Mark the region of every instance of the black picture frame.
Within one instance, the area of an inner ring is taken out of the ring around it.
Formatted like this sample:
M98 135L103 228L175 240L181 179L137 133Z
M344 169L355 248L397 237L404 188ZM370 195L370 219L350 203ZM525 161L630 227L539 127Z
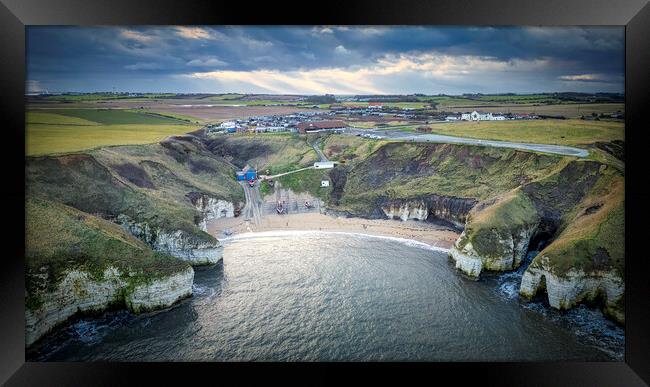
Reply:
M453 382L505 385L613 385L635 386L650 384L650 281L646 279L650 260L644 247L649 194L646 185L647 126L645 120L650 92L650 6L647 0L612 1L564 0L531 1L515 0L491 0L399 1L379 0L284 3L221 2L196 0L179 2L163 1L0 0L0 67L0 104L2 111L2 159L4 182L1 192L3 202L11 214L3 235L9 243L3 250L0 286L0 382L9 385L118 385L160 381L185 380L189 377L208 376L214 383L224 382L223 371L235 371L241 381L270 381L275 371L312 371L316 374L308 379L293 378L288 380L317 382L345 380L339 371L359 368L376 378L397 377L403 385L409 377L418 374L430 381L441 381L451 375ZM407 25L426 24L449 25L625 25L626 47L625 106L626 112L626 345L624 362L601 363L563 362L537 363L453 363L293 364L140 363L25 363L24 326L24 165L25 25L117 25L193 24L330 25L360 24L369 25Z

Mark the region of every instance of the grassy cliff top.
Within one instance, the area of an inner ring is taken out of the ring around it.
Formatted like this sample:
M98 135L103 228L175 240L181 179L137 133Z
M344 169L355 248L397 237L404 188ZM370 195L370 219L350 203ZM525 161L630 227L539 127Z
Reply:
M481 200L492 198L556 171L559 165L565 164L571 159L567 158L506 149L463 145L442 144L387 143L380 146L363 160L356 162L347 175L347 180L341 202L343 209L347 208L361 210L363 205L374 206L375 199L383 197L391 199L408 198L433 194Z
M106 268L113 266L122 272L127 273L133 283L171 274L188 269L188 264L176 258L165 254L154 252L145 244L129 234L118 225L65 205L29 196L25 201L26 221L25 237L26 249L26 287L28 295L27 306L33 308L39 305L39 291L48 289L60 281L67 271L77 269L87 271L96 279L101 279Z
M546 259L547 265L556 275L563 275L573 268L588 272L614 269L620 277L624 279L625 247L624 233L625 224L624 178L616 171L610 169L604 171L596 183L582 202L566 215L566 226L553 242L542 251L535 259L531 265L536 266L541 265L542 256Z
M480 204L470 212L465 229L465 236L458 242L461 249L470 241L475 251L483 257L488 258L497 258L503 256L503 242L498 239L510 236L517 236L520 232L534 226L539 222L540 218L531 200L519 190L513 190L498 198Z
M602 121L573 119L561 120L552 120L522 120L488 121L442 123L430 125L434 133L455 136L493 140L576 146L592 144L598 141L624 140L624 122Z
M345 163L353 162L362 160L371 154L381 146L387 143L387 141L377 140L371 140L354 136L349 136L329 135L322 142L322 148L323 152L329 159Z

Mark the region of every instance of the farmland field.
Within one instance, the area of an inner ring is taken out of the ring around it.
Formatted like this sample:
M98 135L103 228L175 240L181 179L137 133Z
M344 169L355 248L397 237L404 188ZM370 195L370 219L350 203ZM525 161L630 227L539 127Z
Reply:
M624 112L624 104L611 103L599 104L581 104L573 103L544 105L522 104L503 104L485 103L485 105L455 105L438 105L436 110L443 111L470 111L475 109L483 112L504 113L531 113L539 115L562 116L569 118L578 118L583 115L587 116L593 113L600 114L612 114L618 112Z
M311 108L311 105L301 106L265 106L257 104L258 100L217 100L211 101L207 98L198 98L173 98L140 100L120 99L108 100L78 101L68 103L36 101L32 100L28 101L28 110L58 114L62 114L81 117L100 114L96 112L112 109L120 109L131 118L129 123L135 123L132 114L140 114L134 118L142 117L155 118L161 121L170 119L174 121L157 122L163 124L187 123L187 121L207 122L216 122L235 119L242 119L262 115L278 115L309 111L323 111L318 109ZM281 103L281 101L268 100L269 103ZM153 123L150 119L144 123ZM110 120L120 120L117 117ZM92 118L85 118L92 121Z
M39 155L70 152L112 145L126 145L152 143L157 142L169 136L183 134L195 130L197 126L181 125L99 125L79 126L57 125L28 124L26 136L26 155Z
M152 109L152 111L185 115L208 121L220 121L245 118L263 115L281 115L307 111L319 111L318 109L308 108L296 106L297 107L287 106L203 106L199 105L190 107L186 107L179 105L159 105Z
M420 109L430 107L429 102L382 102L382 106L390 108L401 108ZM344 102L340 105L347 106L361 106L365 107L368 106L368 102Z
M35 122L29 117L35 113L43 113L81 119L93 122L97 124L113 125L132 124L147 124L151 125L168 124L180 124L184 122L175 118L141 112L118 109L71 109L63 108L61 109L40 109L36 111L28 112L27 122Z
M624 140L625 135L624 124L620 122L577 120L523 120L464 122L433 124L429 125L434 133L446 135L493 140L564 145L583 145L592 144L598 141Z
M157 142L171 135L183 134L197 129L199 125L191 125L186 122L171 118L142 113L119 110L66 109L43 109L30 111L26 114L26 155L39 155L77 151L111 145L139 144Z

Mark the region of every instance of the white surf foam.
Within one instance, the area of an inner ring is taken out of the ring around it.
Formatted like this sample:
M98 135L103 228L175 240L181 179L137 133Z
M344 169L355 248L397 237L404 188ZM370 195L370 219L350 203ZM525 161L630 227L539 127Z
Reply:
M448 253L449 249L444 248L411 239L394 237L351 232L331 231L309 230L273 230L275 231L251 232L238 234L227 238L219 239L220 242L225 243L233 241L269 237L303 236L314 235L346 235L355 236L363 238L367 238L382 239L392 241L410 246L439 252Z

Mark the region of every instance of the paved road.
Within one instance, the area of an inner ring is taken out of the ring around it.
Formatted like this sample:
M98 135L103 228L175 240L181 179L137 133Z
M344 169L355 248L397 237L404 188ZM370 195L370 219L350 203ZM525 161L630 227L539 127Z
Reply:
M250 187L247 182L240 182L240 183L244 189L246 203L242 211L243 216L247 220L251 220L257 225L261 224L261 220L262 214L261 208L262 202L259 190L259 183L256 183L254 187Z
M315 150L319 157L321 162L327 162L329 161L325 155L322 152L319 146L321 141L321 139L319 138L312 143L312 148Z
M490 140L484 140L460 137L432 134L420 134L395 130L369 130L348 128L343 133L349 135L365 134L376 136L383 139L391 139L408 141L462 144L477 145L499 147L541 152L580 157L586 157L589 153L587 150L568 146L511 142Z
M264 179L272 179L286 175L298 172L315 168L314 166L310 166L308 167L302 168L274 175L262 175Z

